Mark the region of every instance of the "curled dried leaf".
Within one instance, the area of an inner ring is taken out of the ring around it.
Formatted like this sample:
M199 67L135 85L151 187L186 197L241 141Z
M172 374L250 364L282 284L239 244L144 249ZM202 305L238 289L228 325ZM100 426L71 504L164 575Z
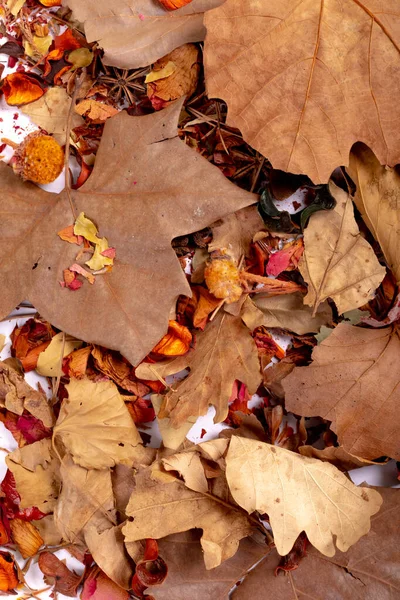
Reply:
M77 589L82 579L79 575L69 570L67 566L56 556L50 552L42 552L39 557L39 567L45 577L45 582L50 585L54 586L54 592L58 592L66 596L72 597L76 597L77 593Z
M153 349L152 353L167 356L180 356L186 354L189 350L192 339L192 336L188 328L174 321L169 321L167 333Z
M29 522L17 518L10 521L10 526L13 540L16 543L21 554L24 559L35 556L35 555L44 542L36 527Z

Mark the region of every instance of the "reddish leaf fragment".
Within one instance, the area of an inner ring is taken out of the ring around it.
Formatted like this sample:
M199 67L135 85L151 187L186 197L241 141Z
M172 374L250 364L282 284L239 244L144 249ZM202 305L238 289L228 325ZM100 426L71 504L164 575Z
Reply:
M152 539L146 539L146 544L144 554L144 558L136 563L136 571L132 581L132 591L140 598L149 598L143 595L145 590L150 586L161 585L166 579L168 572L168 568L164 560L158 556L158 544L156 540Z
M36 79L24 73L15 72L6 76L3 81L2 88L7 104L14 106L25 105L39 99L44 94L45 90Z
M240 417L234 413L240 412L247 415L252 413L252 410L248 408L248 402L251 398L246 385L236 379L233 385L232 392L231 396L229 400L229 412L225 422L231 425L240 425L241 421Z
M71 290L75 291L81 288L83 284L83 282L77 278L77 274L69 269L66 269L63 271L64 281L59 283L62 287L66 287Z
M116 255L116 249L112 247L109 248L101 252L101 255L106 257L114 259Z
M77 589L80 584L82 577L71 571L68 568L59 558L52 553L48 552L42 552L39 557L39 567L45 577L44 577L46 584L54 586L54 591L70 597L77 597Z
M28 414L24 414L17 418L17 429L22 433L28 445L33 443L52 436L52 429L45 426L42 421L38 419L32 415Z
M95 277L88 271L82 267L82 266L75 263L68 269L71 271L75 273L77 273L81 275L88 280L92 286L95 282Z
M301 239L294 242L287 244L283 249L276 252L270 256L266 270L267 276L277 276L284 271L290 271L296 269L304 250L303 240Z
M128 600L129 596L129 593L121 588L111 580L95 565L89 572L87 577L85 580L83 590L81 596L81 600Z
M11 471L7 470L6 474L0 486L1 490L4 494L4 498L2 498L2 503L4 512L8 519L19 518L19 519L28 521L35 520L39 520L46 516L45 514L40 511L37 507L32 507L21 510L19 507L21 499L16 487L15 479Z
M46 349L55 333L49 322L38 319L31 318L21 327L16 326L10 336L12 344L11 351L12 356L19 359L25 372L27 372L36 368L39 354Z
M142 398L138 398L130 402L126 402L126 407L127 407L132 418L135 423L147 423L153 421L155 418L155 412L150 401Z
M91 353L91 346L86 346L88 347L81 348L72 352L64 359L63 364L63 371L67 376L79 379L83 377L86 373L88 362L89 357Z
M259 355L265 355L269 357L269 361L274 356L280 359L284 358L285 354L284 350L276 343L270 333L266 329L265 327L261 326L256 329L253 333L253 337L258 349Z
M290 571L297 569L302 558L306 556L307 553L306 550L308 543L308 539L306 534L302 532L297 539L291 551L286 555L282 557L280 562L274 571L276 576L281 569L285 572Z

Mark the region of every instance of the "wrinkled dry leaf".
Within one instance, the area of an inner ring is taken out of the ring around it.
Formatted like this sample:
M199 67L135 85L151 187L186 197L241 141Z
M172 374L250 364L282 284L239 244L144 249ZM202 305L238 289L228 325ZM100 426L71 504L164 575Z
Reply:
M229 215L212 225L213 239L208 247L210 252L223 248L227 248L230 254L238 263L243 255L248 257L250 244L255 233L256 233L265 227L262 219L258 211L256 206L250 206Z
M205 48L205 66L208 95L226 100L228 107L228 124L240 128L246 141L268 158L275 168L290 172L307 174L315 183L326 182L337 165L347 165L350 150L354 142L361 140L374 150L381 164L395 165L400 159L400 139L397 124L400 118L400 108L395 101L400 91L399 80L392 75L400 69L398 13L398 0L352 0L321 2L305 0L259 0L249 5L248 0L228 0L222 6L204 15L207 34Z
M187 487L192 490L202 493L208 493L208 483L204 472L204 468L201 462L199 454L195 452L184 452L162 459L163 467L168 471L177 471L184 480Z
M18 464L22 465L27 470L34 472L38 465L46 469L53 459L53 455L51 441L50 439L46 438L23 447L15 449L12 453L12 460Z
M261 380L257 348L247 329L240 319L226 314L220 314L206 327L205 331L198 334L196 348L187 354L165 364L157 364L152 366L163 378L168 374L177 373L186 367L190 367L190 374L181 382L174 384L174 389L167 393L158 418L170 417L172 427L179 427L191 418L206 414L210 403L216 407L215 422L223 421L228 415L228 403L232 390L233 383L237 379L246 384L250 394L255 393ZM154 372L144 362L137 370L137 375L146 379L155 379Z
M39 374L48 377L57 377L61 370L62 362L62 358L67 356L74 350L80 348L83 342L61 332L53 337L50 343L44 351L39 354L36 370Z
M314 314L319 304L330 298L334 300L340 314L363 305L374 297L375 291L384 277L386 271L384 267L380 265L371 246L361 235L354 217L354 211L350 196L331 182L330 190L337 202L335 209L328 211L320 211L312 215L304 234L305 251L299 264L299 269L308 285L308 293L304 300L305 304L312 306Z
M51 454L51 461L48 463L48 449L51 444L50 440L42 440L10 453L6 458L6 464L13 474L16 482L16 486L21 499L20 508L27 508L35 506L44 513L48 513L52 511L59 494L60 483L59 472L60 467L58 459ZM36 453L37 443L39 446L44 456L42 465L38 462L34 470L28 470L32 468L31 453ZM41 443L46 442L47 448ZM29 468L24 468L26 464Z
M102 469L114 466L119 463L131 464L135 454L135 446L141 443L141 438L118 391L117 387L111 382L93 382L88 379L72 380L66 386L69 397L63 401L58 419L54 431L54 439L61 441L64 447L70 452L75 463L83 467L91 469Z
M45 582L49 585L54 586L55 595L57 592L70 597L76 597L78 587L82 579L83 578L74 572L70 571L64 562L60 560L57 556L50 552L44 552L40 554L38 562L39 567L43 574Z
M345 553L339 552L332 558L327 558L311 547L297 570L275 576L275 572L279 559L274 551L257 568L249 572L243 581L232 594L232 600L250 600L263 597L264 590L268 590L268 596L281 600L297 600L305 598L316 600L338 599L345 600L361 599L366 600L389 600L396 597L400 588L399 519L399 491L394 489L377 488L385 501L379 513L371 518L371 531ZM156 600L164 600L164 598L155 594Z
M304 456L318 459L324 462L328 462L343 471L348 471L357 468L363 467L374 464L372 461L361 459L345 451L342 446L335 447L333 446L327 447L321 450L309 445L299 446L299 453Z
M146 538L159 539L171 534L187 531L193 528L199 528L204 531L200 542L204 552L204 559L207 569L212 569L235 554L240 540L251 533L251 528L246 518L240 510L230 509L205 495L189 490L184 484L174 481L166 483L158 481L152 481L148 471L138 475L136 481L137 487L132 495L127 508L127 514L134 519L127 522L123 529L126 541L132 542Z
M304 305L302 294L298 293L289 294L271 297L267 294L256 294L253 299L246 298L242 308L241 317L246 325L252 331L259 326L287 329L301 335L312 332L317 332L322 325L331 322L332 318L332 311L327 301L318 306L315 317L312 316L312 309Z
M192 530L193 531L168 536L159 542L160 555L164 558L168 566L168 576L165 582L160 586L150 588L149 592L157 600L203 600L207 599L220 600L228 600L231 589L246 574L249 569L270 552L263 539L259 539L252 536L241 541L237 553L217 568L212 570L206 570L200 543L200 532ZM262 591L256 598L262 600Z
M53 136L60 145L66 144L66 132L67 118L70 108L71 100L64 88L60 87L52 87L38 100L22 107L22 112L30 117L33 123L39 126ZM82 118L73 112L71 126L72 128L77 127L83 124Z
M43 545L44 541L35 526L29 522L17 518L10 520L10 527L13 541L17 544L18 549L24 559L35 556L40 547Z
M166 448L174 450L177 450L185 440L188 433L195 423L197 419L196 417L189 417L188 421L183 424L178 428L175 428L171 426L169 418L158 419L158 414L162 405L163 399L163 395L155 394L150 397L157 417L157 421L163 443Z
M285 449L253 440L232 436L226 459L226 476L230 490L235 501L250 513L256 510L268 514L274 537L274 541L279 554L284 555L290 551L299 534L304 530L310 542L320 551L327 556L335 555L334 535L338 549L345 551L370 530L370 516L379 511L382 501L381 496L376 492L368 488L358 488L343 474L330 464L314 459L304 457Z
M64 0L64 4L73 10L74 17L85 25L86 38L88 42L98 41L100 46L105 50L104 64L129 69L149 65L184 43L203 41L205 34L203 23L203 12L219 6L224 0L194 0L188 5L174 11L167 11L158 1L150 0L114 0L111 11L108 0L87 0L83 3L79 0Z
M60 468L60 473L62 484L62 490L54 510L54 520L57 528L67 542L76 543L79 539L83 539L82 530L90 523L108 523L108 528L114 524L114 503L110 472L108 469L100 470L87 470L73 463L71 457L66 456Z
M77 114L88 119L95 124L99 124L103 123L108 119L116 115L119 111L114 107L92 99L84 99L76 105L74 109Z
M284 399L284 390L282 384L282 380L295 368L295 364L288 358L285 358L280 361L271 365L264 369L263 374L263 383L267 390L268 390L279 398Z
M119 350L134 365L141 361L167 331L169 312L180 294L190 294L187 281L170 243L174 237L202 229L217 219L257 200L256 196L242 190L227 180L220 171L178 139L176 127L181 107L180 100L162 111L142 117L129 117L125 111L107 121L92 174L80 190L70 192L76 213L85 212L118 252L112 272L97 277L95 285L88 287L88 283L74 293L60 287L63 267L75 263L76 247L59 239L57 233L73 221L69 201L65 192L57 196L17 179L6 165L0 164L3 211L10 216L0 222L1 277L0 314L5 317L22 299L29 299L46 319L62 330L78 338ZM15 237L15 243L10 243L10 236ZM29 212L25 207L29 197ZM154 246L154 235L159 242ZM132 138L137 140L133 147Z
M313 363L306 367L297 367L283 381L286 397L286 409L304 416L319 416L332 422L331 429L337 433L340 443L346 451L358 457L373 460L384 455L400 460L398 419L396 418L400 396L400 373L398 367L400 348L399 330L395 326L381 329L364 329L342 323L336 327L322 343L313 350Z
M395 169L390 169L381 165L371 149L359 143L352 151L350 155L350 163L348 171L357 186L354 201L365 222L376 239L379 243L389 267L393 272L397 281L400 282L400 245L399 241L400 223L400 172Z
M53 514L48 515L41 519L32 521L32 523L36 528L41 536L46 546L56 546L60 544L62 540L62 537L55 525Z
M126 551L124 547L124 538L119 527L113 527L98 534L96 526L89 524L84 531L85 541L89 551L92 555L95 562L108 577L118 585L124 589L129 589L131 586L131 581L133 574L132 566L127 557Z
M148 388L140 382L136 381L132 367L119 353L98 346L94 346L91 351L96 369L114 381L119 386L137 396L143 396L148 392Z

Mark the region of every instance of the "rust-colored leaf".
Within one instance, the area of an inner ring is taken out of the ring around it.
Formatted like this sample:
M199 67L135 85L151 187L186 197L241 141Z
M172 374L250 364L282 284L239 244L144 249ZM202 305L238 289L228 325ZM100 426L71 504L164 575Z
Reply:
M45 577L45 582L49 585L54 586L54 591L70 597L76 597L77 593L77 589L80 584L82 577L71 571L68 568L57 556L50 552L42 552L39 557L38 565Z

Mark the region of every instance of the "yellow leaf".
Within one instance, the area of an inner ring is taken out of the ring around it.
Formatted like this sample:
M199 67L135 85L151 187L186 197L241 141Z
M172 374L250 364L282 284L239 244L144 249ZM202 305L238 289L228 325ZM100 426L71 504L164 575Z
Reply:
M74 225L74 234L82 236L89 241L95 244L101 244L101 239L97 235L98 231L96 226L94 224L90 219L86 218L82 211L77 218Z
M36 369L39 374L48 377L54 377L58 376L61 366L62 357L69 355L72 351L82 346L83 342L61 332L53 337L49 345L39 356Z
M109 249L108 242L106 238L101 238L99 242L100 243L96 243L95 250L92 258L85 263L91 269L95 271L100 270L106 266L113 265L113 259L100 254L105 250Z
M43 36L45 37L40 37L35 35L33 38L33 44L30 44L26 39L23 43L25 50L26 54L30 57L38 56L39 55L41 56L47 53L51 44L52 44L53 39L51 35Z
M8 0L7 2L7 6L13 16L17 16L19 12L24 5L26 0Z
M147 75L145 79L145 83L149 83L169 76L176 70L176 66L174 62L173 61L169 61L162 69L158 70L153 70Z
M89 66L93 60L93 53L87 48L78 48L70 52L67 58L67 62L72 63L72 70Z

